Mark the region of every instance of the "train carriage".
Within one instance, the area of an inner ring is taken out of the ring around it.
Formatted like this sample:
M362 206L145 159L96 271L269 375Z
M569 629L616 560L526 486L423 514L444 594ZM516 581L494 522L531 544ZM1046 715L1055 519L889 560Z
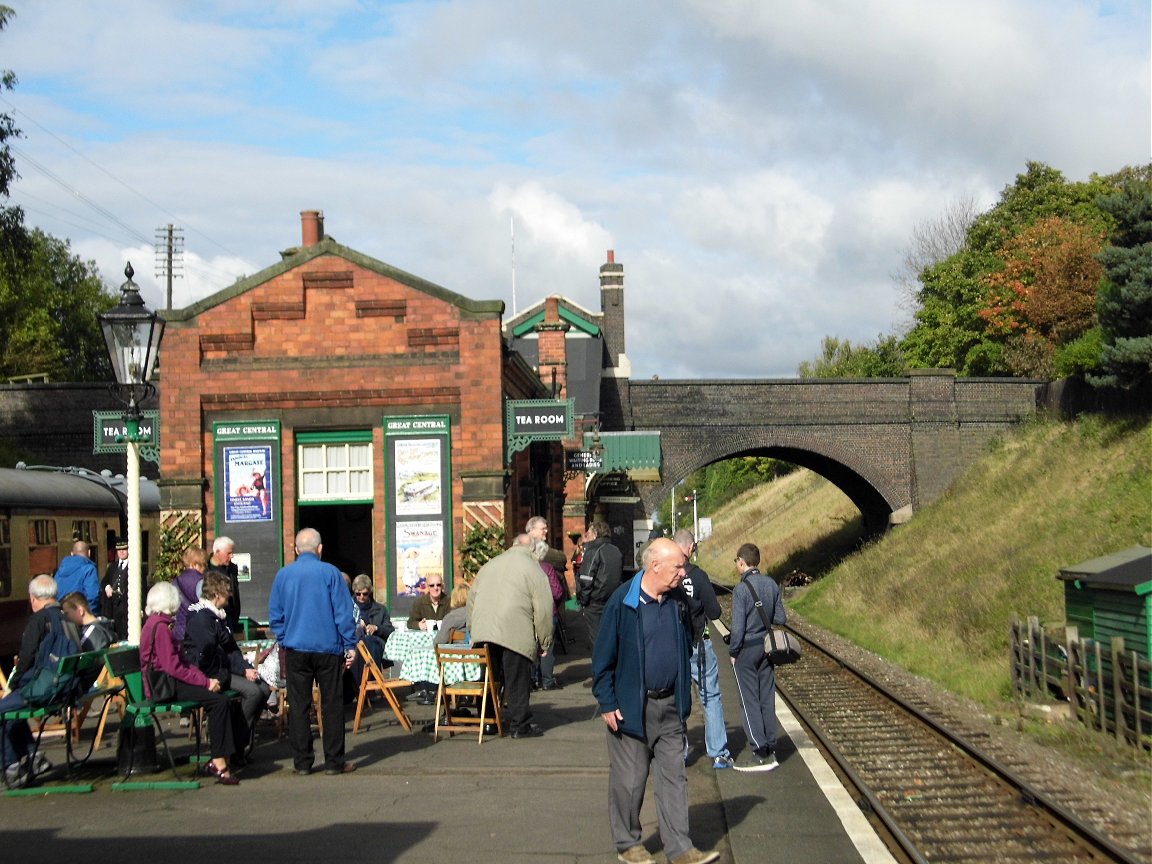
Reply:
M27 590L30 579L40 573L54 573L60 561L70 553L74 540L83 540L92 546L91 554L102 576L118 536L126 534L126 495L124 478L77 468L0 468L0 665L9 670L30 612ZM150 543L159 515L159 491L154 481L141 481L141 522L144 554L143 573L148 574L157 543Z

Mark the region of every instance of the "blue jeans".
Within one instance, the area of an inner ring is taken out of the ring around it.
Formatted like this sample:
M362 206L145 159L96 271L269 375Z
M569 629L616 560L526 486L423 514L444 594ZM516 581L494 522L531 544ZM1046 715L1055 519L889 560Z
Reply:
M692 678L697 687L705 725L705 740L708 757L714 759L719 756L730 756L727 744L727 736L719 685L718 664L716 654L710 639L702 639L693 651L690 662Z

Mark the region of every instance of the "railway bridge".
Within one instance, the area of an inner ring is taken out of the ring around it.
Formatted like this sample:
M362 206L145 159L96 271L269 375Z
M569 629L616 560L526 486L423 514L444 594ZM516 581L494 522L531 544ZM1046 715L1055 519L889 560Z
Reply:
M661 480L636 484L645 513L653 512L675 484L703 466L728 458L751 455L772 457L807 467L834 483L858 506L870 533L907 520L915 510L939 497L965 468L984 452L991 438L1036 413L1041 382L1032 380L958 378L949 370L917 370L906 377L882 379L691 380L613 381L614 392L604 403L604 428L660 432Z

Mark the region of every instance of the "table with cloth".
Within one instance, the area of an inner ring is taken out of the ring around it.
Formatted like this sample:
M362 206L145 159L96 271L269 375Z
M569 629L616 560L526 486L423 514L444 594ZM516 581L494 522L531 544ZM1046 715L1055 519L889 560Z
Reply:
M385 645L384 655L396 665L399 677L412 682L425 681L435 683L439 682L439 673L434 644L436 633L431 631L399 629L391 634ZM471 664L447 664L445 670L445 684L455 684L463 680L478 681L481 676L480 666Z

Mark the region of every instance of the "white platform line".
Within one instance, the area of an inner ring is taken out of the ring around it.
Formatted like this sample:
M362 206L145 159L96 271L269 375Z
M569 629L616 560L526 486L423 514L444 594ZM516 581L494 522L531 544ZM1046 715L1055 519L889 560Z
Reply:
M781 728L788 736L837 815L851 840L866 864L897 864L895 860L815 744L809 737L778 693L775 708L778 722Z

